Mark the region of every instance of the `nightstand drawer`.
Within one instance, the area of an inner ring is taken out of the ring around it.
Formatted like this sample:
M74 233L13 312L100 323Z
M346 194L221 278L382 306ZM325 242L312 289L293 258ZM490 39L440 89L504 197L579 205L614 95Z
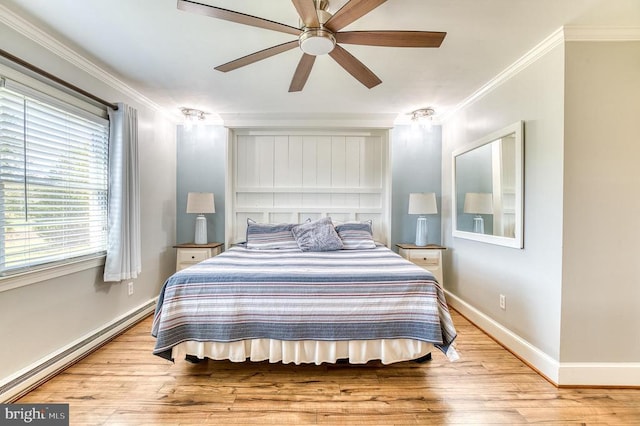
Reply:
M399 248L398 254L418 266L430 271L441 285L444 285L443 278L443 269L442 264L443 252L446 248L435 244L424 246L417 246L413 244L400 243L395 245Z
M195 248L190 248L188 249L182 249L178 250L177 257L177 261L180 263L198 263L210 257L211 250L207 248L201 248L203 249Z
M408 250L408 260L414 263L427 269L431 266L432 267L439 267L441 262L441 256L439 251L427 250Z
M175 245L174 248L177 248L176 259L176 272L215 256L221 253L223 247L223 243L215 243L199 244L187 243Z

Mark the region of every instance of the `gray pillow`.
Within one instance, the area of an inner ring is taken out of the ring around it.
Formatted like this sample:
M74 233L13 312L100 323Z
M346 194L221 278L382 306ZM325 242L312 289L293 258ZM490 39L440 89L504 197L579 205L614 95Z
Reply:
M258 223L251 219L247 219L246 246L249 249L298 249L298 246L292 234L291 230L295 224L280 223L282 224L268 224Z
M372 220L361 222L348 222L335 226L335 228L343 243L343 249L370 249L377 248L372 233Z
M291 231L299 247L303 251L311 251L315 252L340 250L343 246L342 241L336 231L330 218L326 217L318 220L297 225L292 228Z

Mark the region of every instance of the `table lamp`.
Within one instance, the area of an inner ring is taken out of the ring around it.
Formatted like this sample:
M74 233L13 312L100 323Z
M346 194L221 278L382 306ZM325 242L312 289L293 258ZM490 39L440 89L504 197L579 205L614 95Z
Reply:
M188 192L187 205L186 213L194 213L198 215L196 218L194 244L207 244L207 226L204 214L209 213L215 213L214 194L212 193L198 192Z
M416 233L415 246L427 246L428 228L426 214L437 214L437 205L435 195L435 193L410 193L408 214L418 214L416 229Z

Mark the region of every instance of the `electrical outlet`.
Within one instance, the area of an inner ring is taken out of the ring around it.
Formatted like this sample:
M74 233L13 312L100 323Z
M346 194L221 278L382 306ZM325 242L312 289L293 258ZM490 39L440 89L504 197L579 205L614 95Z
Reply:
M134 294L134 284L133 282L129 282L128 285L128 295L130 296Z
M499 297L499 305L502 310L506 310L506 296L501 294Z

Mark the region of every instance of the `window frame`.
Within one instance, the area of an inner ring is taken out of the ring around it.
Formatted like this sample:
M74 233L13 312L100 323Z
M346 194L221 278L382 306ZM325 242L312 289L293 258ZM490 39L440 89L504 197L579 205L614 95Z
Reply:
M96 118L107 126L107 139L109 136L109 127L107 109L103 106L97 106L41 81L15 72L14 70L8 69L13 72L6 73L4 67L0 64L0 78L8 89L39 101L43 101L54 107L62 109L74 114ZM99 252L34 265L24 269L17 269L11 274L0 276L0 292L6 291L39 282L56 278L85 270L103 266L105 261L107 244L105 239L104 250ZM107 141L107 174L108 172L108 139ZM107 176L107 195L109 190L109 182ZM108 225L108 215L104 224Z

